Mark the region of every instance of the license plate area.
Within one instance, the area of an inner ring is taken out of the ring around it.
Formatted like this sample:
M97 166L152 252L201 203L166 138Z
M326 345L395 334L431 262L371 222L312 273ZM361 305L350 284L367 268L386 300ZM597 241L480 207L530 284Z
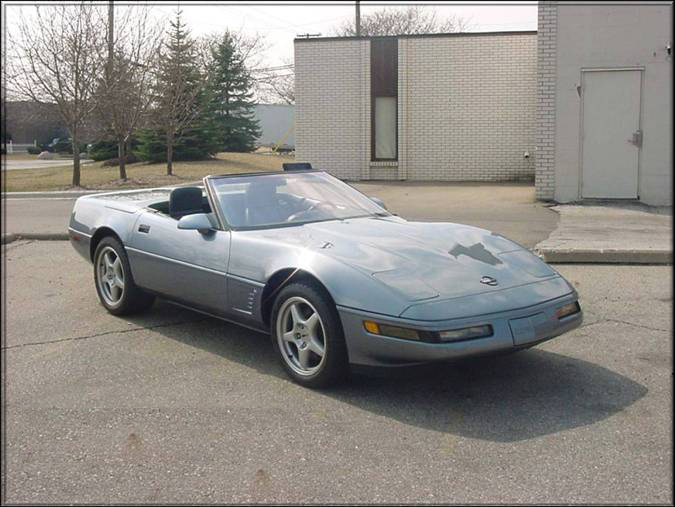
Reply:
M510 319L509 324L512 334L514 345L521 345L533 342L545 337L547 329L549 328L547 316L543 313L538 313L533 315L517 319Z

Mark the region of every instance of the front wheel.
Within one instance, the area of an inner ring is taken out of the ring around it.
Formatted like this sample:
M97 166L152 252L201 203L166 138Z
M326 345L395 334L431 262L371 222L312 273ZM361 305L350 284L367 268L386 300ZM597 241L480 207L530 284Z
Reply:
M348 372L347 351L341 324L335 306L325 292L313 284L301 282L290 284L282 289L275 302L272 313L272 335L275 348L281 357L283 367L295 382L307 387L324 387L342 380Z
M135 285L126 253L122 244L116 239L112 237L106 237L98 244L94 257L94 276L97 293L102 304L109 312L115 315L121 315L135 313L147 309L154 302L154 296L143 291Z

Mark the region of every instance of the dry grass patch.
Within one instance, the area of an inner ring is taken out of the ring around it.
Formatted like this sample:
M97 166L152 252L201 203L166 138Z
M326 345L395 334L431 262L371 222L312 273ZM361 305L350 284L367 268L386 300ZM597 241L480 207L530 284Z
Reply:
M283 162L293 162L294 157L286 155L268 155L256 153L220 153L214 158L202 161L174 162L174 176L166 176L166 163L155 164L139 163L127 165L128 180L124 181L119 180L119 167L103 167L101 162L82 165L81 171L81 184L83 188L93 189L139 188L172 185L198 180L207 175L259 172L281 170ZM2 191L49 191L71 189L72 168L68 167L47 168L7 171L3 173Z
M37 160L37 155L30 154L26 153L14 153L10 154L2 155L2 160L13 161L20 161Z

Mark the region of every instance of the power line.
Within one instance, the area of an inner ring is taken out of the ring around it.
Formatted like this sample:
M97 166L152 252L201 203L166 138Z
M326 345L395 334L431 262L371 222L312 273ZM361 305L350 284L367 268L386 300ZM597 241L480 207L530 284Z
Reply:
M254 78L254 80L258 83L269 83L279 78L290 77L295 75L293 73L289 73L287 74L286 74L271 76L259 78Z
M275 67L253 69L250 71L256 73L267 72L289 70L294 68L294 64L286 64L288 65L284 65Z

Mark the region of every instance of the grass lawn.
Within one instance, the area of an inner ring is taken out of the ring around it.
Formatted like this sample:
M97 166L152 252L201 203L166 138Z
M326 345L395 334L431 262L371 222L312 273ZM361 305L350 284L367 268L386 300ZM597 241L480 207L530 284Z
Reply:
M210 175L281 170L283 162L293 162L294 156L256 153L220 153L210 160L198 161L174 162L173 176L166 176L166 163L153 164L139 163L127 165L127 181L119 180L119 167L103 167L101 162L81 165L81 187L87 189L120 189L163 186L190 182ZM71 189L72 167L55 167L49 168L3 171L2 192L27 191L49 191ZM18 155L8 155L13 158Z

